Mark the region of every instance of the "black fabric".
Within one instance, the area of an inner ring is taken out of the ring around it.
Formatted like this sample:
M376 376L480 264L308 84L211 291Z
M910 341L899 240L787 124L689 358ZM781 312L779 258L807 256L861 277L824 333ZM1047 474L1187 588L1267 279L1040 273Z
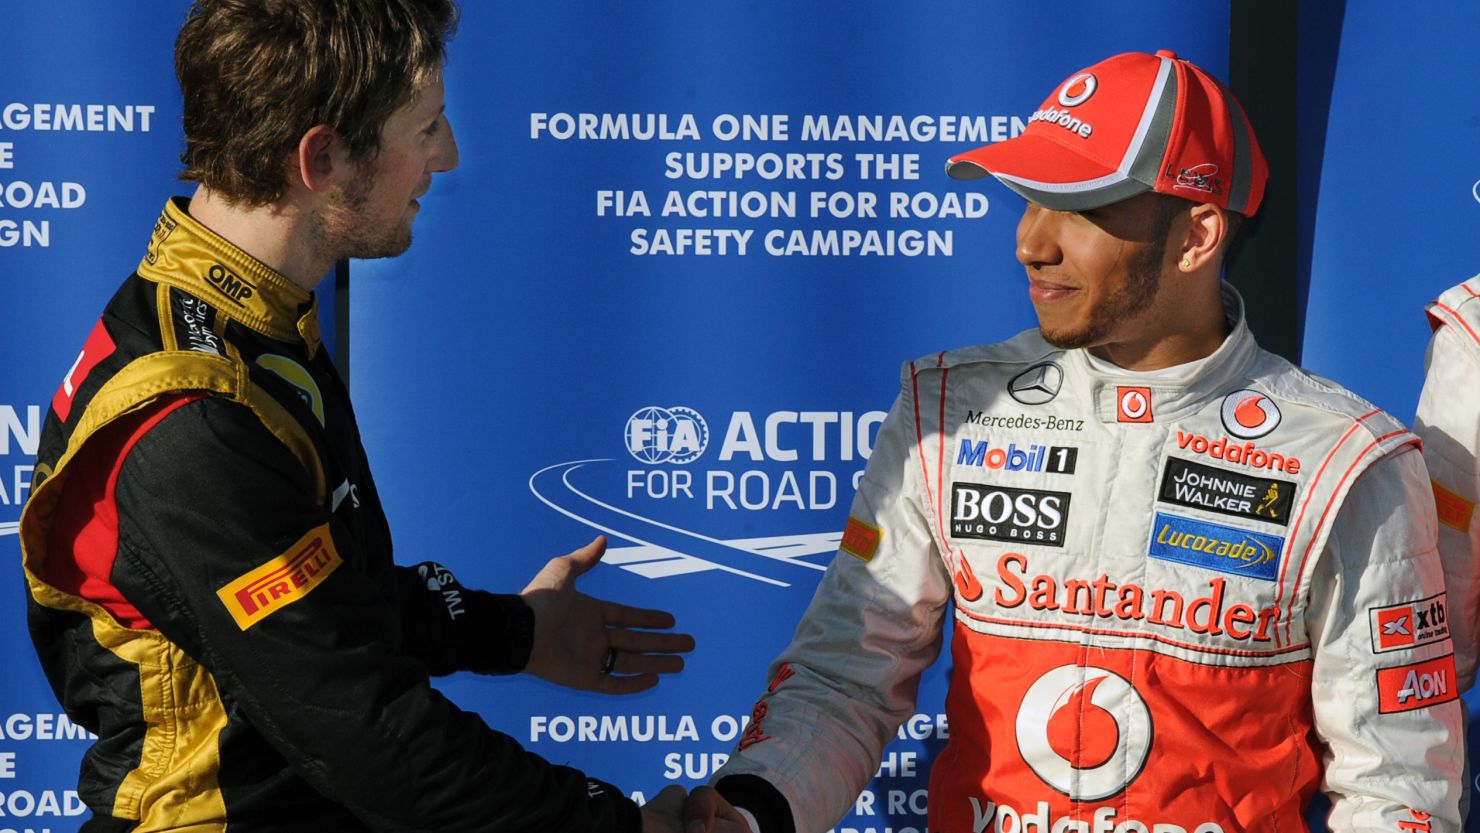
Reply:
M715 785L715 789L731 804L749 811L755 818L761 833L796 833L791 809L788 801L771 783L758 776L749 774L739 774L722 777Z

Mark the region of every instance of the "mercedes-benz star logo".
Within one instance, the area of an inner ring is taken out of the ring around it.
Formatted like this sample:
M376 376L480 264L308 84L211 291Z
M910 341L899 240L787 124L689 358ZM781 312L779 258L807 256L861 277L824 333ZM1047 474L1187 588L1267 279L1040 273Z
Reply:
M1063 377L1062 369L1056 364L1051 362L1044 362L1032 366L1016 376L1010 381L1008 389L1011 396L1017 401L1026 405L1041 405L1053 400L1061 388Z

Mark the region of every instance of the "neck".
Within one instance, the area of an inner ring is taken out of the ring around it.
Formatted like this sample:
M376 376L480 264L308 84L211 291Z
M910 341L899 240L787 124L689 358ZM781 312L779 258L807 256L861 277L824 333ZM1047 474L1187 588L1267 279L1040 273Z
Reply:
M1127 370L1138 371L1154 371L1194 361L1210 355L1220 347L1231 331L1222 303L1221 286L1216 270L1187 282L1187 286L1199 288L1188 297L1177 298L1171 305L1156 305L1141 312L1142 326L1134 328L1144 335L1120 341L1100 344L1088 348L1093 355Z
M309 214L290 200L263 206L249 206L228 201L223 195L202 185L192 197L188 209L191 216L244 252L307 291L312 291L333 266L333 259L322 255L314 244Z

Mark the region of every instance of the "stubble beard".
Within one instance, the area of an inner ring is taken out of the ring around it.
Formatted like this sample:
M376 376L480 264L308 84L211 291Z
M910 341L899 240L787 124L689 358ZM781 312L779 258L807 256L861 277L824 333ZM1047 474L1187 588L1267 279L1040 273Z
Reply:
M1159 289L1162 262L1166 248L1165 237L1145 248L1133 256L1127 267L1127 282L1123 289L1106 298L1097 306L1089 311L1088 320L1078 328L1049 329L1040 321L1040 334L1049 344L1059 349L1073 349L1090 347L1102 343L1119 321L1138 315L1150 306Z
M411 224L399 218L390 226L376 225L367 215L366 210L374 184L373 174L362 170L349 184L335 193L326 212L315 219L315 237L317 245L333 262L349 258L366 259L395 257L405 252L412 243Z

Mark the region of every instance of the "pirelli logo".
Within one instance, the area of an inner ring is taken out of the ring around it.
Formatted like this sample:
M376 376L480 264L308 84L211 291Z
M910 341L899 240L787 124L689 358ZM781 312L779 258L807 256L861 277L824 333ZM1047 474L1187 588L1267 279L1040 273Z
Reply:
M218 591L218 595L240 628L244 631L278 610L300 600L327 578L343 562L333 543L328 524L324 524L310 531L284 553L237 579Z

